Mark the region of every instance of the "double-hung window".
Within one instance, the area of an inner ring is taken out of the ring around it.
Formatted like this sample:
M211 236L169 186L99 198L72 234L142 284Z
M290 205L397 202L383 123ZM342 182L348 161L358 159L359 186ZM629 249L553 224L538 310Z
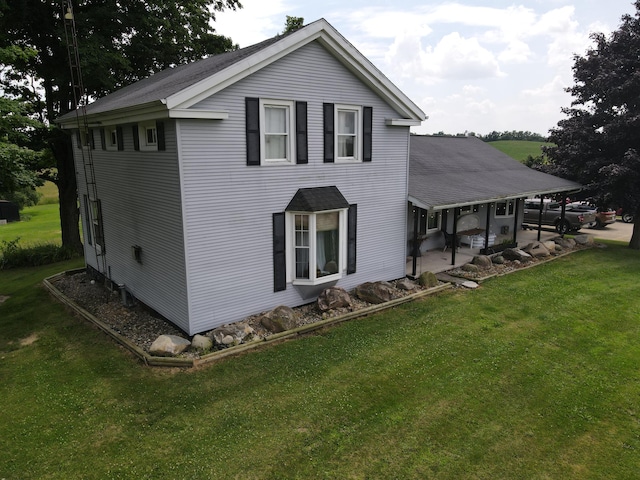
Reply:
M290 101L260 99L260 121L262 162L265 164L288 164L293 163L294 141L294 135L292 132L292 125L295 125L294 112L294 102Z
M316 284L340 278L346 266L345 262L347 237L346 230L347 208L338 210L309 213L291 213L289 217L290 228L293 234L291 237L293 242L292 248L293 256L291 276L294 284Z
M495 216L504 218L507 217L513 217L515 212L515 205L516 199L509 199L511 200L498 201L495 205Z
M335 143L337 151L336 158L337 162L361 161L361 142L362 140L361 123L362 108L357 106L335 105L335 119L336 123L335 134Z
M117 127L113 126L106 129L105 134L106 150L118 150L118 138Z
M137 144L139 146L139 150L144 151L154 151L158 150L158 138L157 125L155 121L148 122L143 122L138 125L138 130L139 138Z

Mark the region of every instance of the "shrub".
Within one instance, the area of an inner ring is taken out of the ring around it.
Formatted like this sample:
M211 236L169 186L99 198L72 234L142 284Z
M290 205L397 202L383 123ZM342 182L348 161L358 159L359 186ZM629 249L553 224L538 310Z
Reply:
M77 257L79 255L73 249L52 243L42 243L24 247L19 245L20 237L10 241L3 241L0 245L0 270L13 268L37 266L45 265Z

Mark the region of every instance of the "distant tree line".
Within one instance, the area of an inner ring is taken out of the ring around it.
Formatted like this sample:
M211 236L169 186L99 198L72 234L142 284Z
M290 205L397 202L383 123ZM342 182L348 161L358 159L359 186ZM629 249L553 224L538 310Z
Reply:
M540 134L527 131L507 131L501 132L493 131L486 135L478 135L483 141L488 142L503 140L535 141L544 142L548 142L548 138Z

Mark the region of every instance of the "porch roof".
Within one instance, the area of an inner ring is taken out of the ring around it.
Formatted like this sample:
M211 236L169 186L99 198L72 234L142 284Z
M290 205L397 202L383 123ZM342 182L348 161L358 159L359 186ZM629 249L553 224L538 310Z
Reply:
M540 194L549 194L579 190L582 186L578 183L534 170L517 161L476 137L458 136L422 136L412 135L410 141L409 192L409 201L423 209L444 209L479 203L487 203L512 198L529 197Z

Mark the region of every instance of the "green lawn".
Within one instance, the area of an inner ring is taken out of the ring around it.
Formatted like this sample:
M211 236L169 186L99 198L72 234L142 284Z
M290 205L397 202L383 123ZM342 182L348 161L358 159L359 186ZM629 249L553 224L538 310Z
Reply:
M0 478L67 478L313 479L427 479L632 479L640 472L640 294L637 280L640 269L640 253L617 244L607 248L579 252L550 263L491 280L475 291L454 291L403 306L308 336L195 370L153 369L140 364L101 333L52 302L40 285L41 278L82 262L0 272L0 294L12 297L0 306Z
M508 155L522 162L529 156L535 157L542 154L541 146L550 146L550 143L531 141L504 140L500 141L489 142L488 144Z
M24 246L45 243L52 243L61 244L61 232L59 211L59 207L57 203L49 203L51 204L38 205L30 207L25 207L21 212L22 221L18 222L12 222L4 225L0 225L0 244L3 241L11 241L20 236L20 245Z

